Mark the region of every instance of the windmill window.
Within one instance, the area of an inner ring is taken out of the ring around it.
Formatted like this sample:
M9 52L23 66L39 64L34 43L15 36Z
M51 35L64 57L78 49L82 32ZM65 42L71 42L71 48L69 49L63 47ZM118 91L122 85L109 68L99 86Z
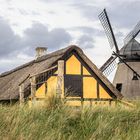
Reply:
M137 72L136 74L134 71L132 80L139 80L138 77Z
M121 92L122 88L122 83L117 83L116 85L116 89Z

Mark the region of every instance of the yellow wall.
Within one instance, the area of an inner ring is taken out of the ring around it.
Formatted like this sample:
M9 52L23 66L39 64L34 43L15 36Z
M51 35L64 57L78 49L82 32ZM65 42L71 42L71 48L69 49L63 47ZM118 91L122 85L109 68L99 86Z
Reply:
M111 103L108 101L84 101L83 103L84 107L89 107L90 106L94 107L101 106L106 106L104 107L109 106L111 106L109 105L114 106L115 106L115 101L111 101Z
M109 107L111 105L113 107L115 107L116 103L116 101L111 101L111 103L108 101L82 101L84 102L78 101L67 101L66 104L70 106L79 106L83 105L84 108L89 107L100 107L98 106L105 107Z
M57 76L51 76L47 81L47 93L50 94L53 92L54 93L56 93L57 80Z
M67 101L66 104L70 106L81 106L81 101Z
M91 75L85 67L83 65L83 75Z
M92 77L84 77L83 80L83 97L86 98L97 98L97 81Z
M111 97L100 84L99 86L99 97L102 98L106 98L110 99Z
M90 107L92 103L89 101L84 101L83 103L84 107Z
M57 80L57 76L52 76L47 80L46 84L47 82L47 90L46 91L48 92L45 93L45 84L44 84L39 88L37 89L36 94L36 98L45 98L51 95L52 94L56 93Z
M81 74L81 64L77 58L73 55L67 60L66 65L66 74Z
M35 106L33 107L40 107L38 108L45 106L46 105L45 100L38 100L35 102L33 103L30 99L28 102L29 107Z
M39 98L45 98L46 95L45 90L45 82L42 86L37 89L36 93L36 97Z

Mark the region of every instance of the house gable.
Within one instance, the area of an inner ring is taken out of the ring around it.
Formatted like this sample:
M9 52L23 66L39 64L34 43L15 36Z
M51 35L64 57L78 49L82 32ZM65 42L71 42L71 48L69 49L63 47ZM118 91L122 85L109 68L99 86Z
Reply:
M82 83L81 87L83 91L82 95L80 96L83 98L89 98L106 99L110 99L115 97L109 90L108 91L106 86L105 88L105 85L95 74L82 59L76 52L74 52L66 59L65 66L65 73L66 75L81 76L82 78ZM64 86L65 88L67 87L65 86ZM72 82L74 82L73 80Z
M112 94L106 86L88 66L80 57L76 52L72 52L65 58L64 81L64 92L67 93L63 96L73 97L88 98L100 100L100 99L104 100L105 99L112 99L116 98L114 94L113 96ZM36 97L39 98L43 98L47 96L45 95L49 95L56 92L57 80L57 71L55 71L53 75L47 80L45 84L38 88L36 92ZM73 89L74 88L70 95L66 95L69 91L67 90L73 87ZM78 92L79 90L79 93L75 93ZM70 87L71 85L72 87Z

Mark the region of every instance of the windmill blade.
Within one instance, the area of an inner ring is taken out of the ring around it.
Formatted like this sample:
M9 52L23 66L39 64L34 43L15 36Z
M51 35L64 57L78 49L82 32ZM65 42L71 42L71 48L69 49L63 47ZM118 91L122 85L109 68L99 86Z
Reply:
M139 34L140 30L140 20L135 27L133 29L124 39L124 43L126 44L133 39Z
M116 60L117 56L113 57L112 55L102 66L100 69L103 73L105 76L109 76L111 72L115 69L117 65Z
M103 12L100 13L99 16L98 16L101 23L104 29L109 42L111 49L115 46L116 52L117 53L119 53L119 51L117 43L112 29L111 24L108 17L106 10L104 8Z

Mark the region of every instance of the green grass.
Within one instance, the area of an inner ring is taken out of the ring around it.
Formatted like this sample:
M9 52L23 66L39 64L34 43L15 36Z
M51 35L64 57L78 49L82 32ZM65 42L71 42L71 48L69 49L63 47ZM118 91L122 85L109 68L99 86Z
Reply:
M42 139L51 140L97 140L140 140L140 106L135 109L123 109L119 107L113 108L103 108L83 109L79 109L68 107L56 99L52 99L45 107L40 108L34 107L35 108L30 108L26 106L19 107L19 105L7 106L0 106L0 139L7 140L16 140L14 139L20 140L44 140Z

